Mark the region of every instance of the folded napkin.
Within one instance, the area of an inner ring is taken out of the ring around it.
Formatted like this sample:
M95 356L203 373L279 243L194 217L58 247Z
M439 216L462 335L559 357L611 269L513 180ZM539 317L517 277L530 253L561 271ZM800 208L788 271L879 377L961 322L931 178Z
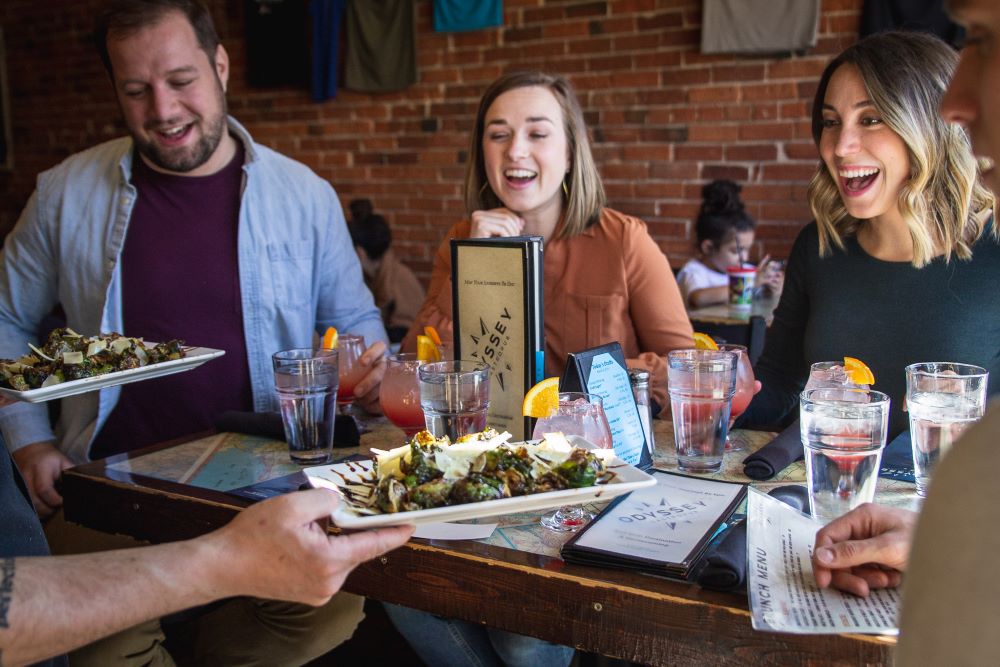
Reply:
M800 437L800 424L797 420L780 433L769 443L751 455L744 459L744 474L752 479L759 480L768 480L794 462L804 457L804 451Z
M734 592L745 588L747 567L747 537L746 520L740 522L721 534L710 544L695 571L694 580L704 588L715 590ZM808 512L808 492L806 486L796 485L788 485L774 489L768 494L801 511Z
M257 435L279 440L286 440L281 415L276 412L259 412L227 411L217 415L214 421L215 428L219 431L243 433L250 435ZM334 447L357 447L360 443L360 434L355 420L350 415L337 415L335 419L334 434Z

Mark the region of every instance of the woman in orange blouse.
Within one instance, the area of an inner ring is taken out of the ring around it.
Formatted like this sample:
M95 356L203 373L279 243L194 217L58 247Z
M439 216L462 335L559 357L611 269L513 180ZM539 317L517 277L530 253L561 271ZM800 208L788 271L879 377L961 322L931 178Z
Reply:
M641 220L605 207L604 190L592 156L582 111L569 83L561 77L536 71L506 74L491 85L481 99L470 146L464 193L470 218L453 225L437 252L427 297L402 347L414 350L416 334L431 324L448 337L452 329L450 238L532 235L544 237L545 375L561 375L567 354L616 340L621 343L629 366L651 371L653 395L660 405L666 405L666 352L692 346L692 330L671 268Z

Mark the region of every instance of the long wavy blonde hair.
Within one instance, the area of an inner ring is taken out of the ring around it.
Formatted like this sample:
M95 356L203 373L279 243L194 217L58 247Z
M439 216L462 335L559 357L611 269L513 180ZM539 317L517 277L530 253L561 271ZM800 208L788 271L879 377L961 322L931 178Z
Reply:
M566 201L563 210L563 222L556 237L566 238L575 236L597 221L606 202L605 191L592 154L582 110L573 89L567 80L560 76L538 71L506 73L491 84L481 98L471 139L465 181L465 201L469 216L475 211L505 206L489 186L486 174L482 143L485 130L485 116L492 103L503 93L519 88L538 86L546 88L554 95L562 111L570 157L571 168L563 183Z
M970 259L972 246L983 232L987 216L982 214L995 206L994 196L980 183L978 166L965 130L942 119L937 110L958 62L958 55L940 39L926 34L911 32L887 32L868 37L854 44L829 63L821 77L812 108L812 135L818 148L823 127L822 109L830 79L839 66L850 64L857 68L870 99L886 124L905 142L909 157L910 175L898 194L899 209L907 223L913 243L913 267L923 267L943 250L946 263L954 255L961 259ZM844 249L844 238L856 234L863 221L848 215L834 179L822 160L808 187L809 204L818 224L820 255L828 255L832 246Z

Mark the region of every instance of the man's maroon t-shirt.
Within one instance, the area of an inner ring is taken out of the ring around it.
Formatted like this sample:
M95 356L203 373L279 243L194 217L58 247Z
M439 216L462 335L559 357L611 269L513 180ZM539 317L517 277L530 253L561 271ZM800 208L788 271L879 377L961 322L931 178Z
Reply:
M153 170L135 155L132 181L138 192L121 257L124 334L155 342L178 338L191 345L225 350L225 355L194 370L122 386L121 398L94 442L91 458L100 458L210 428L215 415L224 410L252 410L252 396L243 326L237 248L243 153L242 145L228 166L211 176L193 177L164 174Z

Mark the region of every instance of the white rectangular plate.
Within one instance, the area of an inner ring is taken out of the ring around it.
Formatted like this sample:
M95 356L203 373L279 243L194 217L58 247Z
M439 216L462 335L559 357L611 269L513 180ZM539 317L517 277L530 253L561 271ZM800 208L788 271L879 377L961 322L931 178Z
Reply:
M334 523L341 528L364 529L393 525L456 521L553 508L565 505L581 504L597 500L605 501L639 488L656 485L656 481L652 476L622 461L610 450L593 450L617 476L606 484L465 504L413 511L372 515L359 512L340 490L358 483L363 476L370 477L372 461L356 461L306 468L305 473L313 487L331 489L341 495L342 501L332 516ZM573 437L573 444L578 444Z
M69 381L36 389L21 391L0 387L0 395L16 400L32 403L38 403L93 391L108 387L164 376L193 369L210 360L226 354L223 350L209 348L195 347L186 349L186 356L182 358L122 371L117 371L96 376ZM147 342L147 348L155 345Z

